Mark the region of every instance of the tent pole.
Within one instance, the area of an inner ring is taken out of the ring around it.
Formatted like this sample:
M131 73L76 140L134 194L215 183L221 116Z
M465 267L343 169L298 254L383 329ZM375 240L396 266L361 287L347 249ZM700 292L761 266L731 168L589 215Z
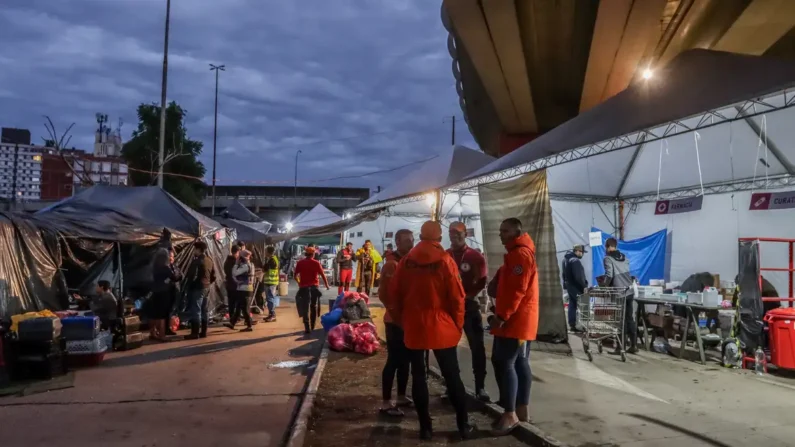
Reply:
M624 240L624 206L625 204L623 200L619 200L618 205L618 222L619 240Z

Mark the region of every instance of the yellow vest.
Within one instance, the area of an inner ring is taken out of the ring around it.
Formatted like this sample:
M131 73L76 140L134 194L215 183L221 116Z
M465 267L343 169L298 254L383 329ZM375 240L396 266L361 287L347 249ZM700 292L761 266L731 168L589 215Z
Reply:
M279 281L279 261L276 256L272 256L272 258L276 264L276 268L268 269L264 282L267 285L278 285Z

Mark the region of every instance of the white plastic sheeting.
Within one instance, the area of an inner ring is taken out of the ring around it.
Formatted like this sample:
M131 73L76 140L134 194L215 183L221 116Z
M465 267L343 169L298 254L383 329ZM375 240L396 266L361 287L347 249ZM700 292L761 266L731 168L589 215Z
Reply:
M312 228L323 226L339 222L342 218L321 204L317 204L316 206L307 212L303 213L294 221L292 231L297 232Z

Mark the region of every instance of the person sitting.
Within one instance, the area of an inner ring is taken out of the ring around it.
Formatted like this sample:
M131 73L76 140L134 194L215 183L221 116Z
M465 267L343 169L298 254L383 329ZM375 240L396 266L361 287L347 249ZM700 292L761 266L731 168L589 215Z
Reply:
M101 280L97 282L96 295L91 297L85 298L78 295L74 295L74 299L87 303L92 313L100 319L102 329L106 330L111 328L114 322L118 317L118 302L111 290L110 282L106 280Z

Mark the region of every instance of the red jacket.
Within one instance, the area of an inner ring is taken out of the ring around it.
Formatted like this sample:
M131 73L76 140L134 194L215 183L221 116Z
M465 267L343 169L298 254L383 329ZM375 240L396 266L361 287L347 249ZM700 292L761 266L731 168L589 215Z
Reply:
M506 246L508 253L504 255L504 263L498 271L498 277L497 295L495 301L496 315L505 322L503 326L499 328L492 326L491 333L496 336L530 341L536 339L538 326L539 306L539 285L534 243L528 234L524 233Z
M439 243L427 241L421 241L401 260L391 280L390 288L389 311L392 319L404 329L404 342L409 349L416 350L443 349L457 346L461 337L464 320L464 301L465 293L454 261L445 251Z
M298 282L300 288L314 286L319 286L319 276L322 276L326 287L328 283L324 273L323 268L319 261L312 258L304 258L297 262L295 267L294 274Z

